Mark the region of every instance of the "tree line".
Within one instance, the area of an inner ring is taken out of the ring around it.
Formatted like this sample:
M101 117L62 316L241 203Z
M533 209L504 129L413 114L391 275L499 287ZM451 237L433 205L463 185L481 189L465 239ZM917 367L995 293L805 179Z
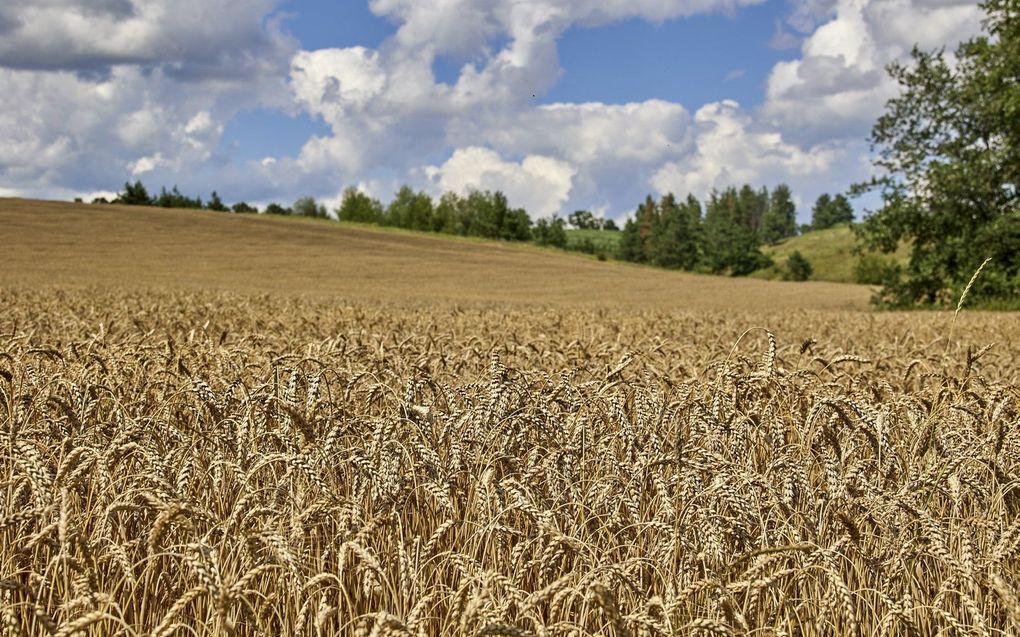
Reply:
M853 210L843 195L823 195L816 201L811 225L798 227L790 187L781 184L770 192L766 188L756 189L749 185L713 192L704 207L693 195L681 201L669 193L656 202L650 195L627 221L618 241L592 241L590 234L569 242L567 229L613 233L621 231L614 222L586 210L576 210L565 219L556 216L532 220L525 209L512 206L502 191L472 191L465 195L449 192L436 199L404 184L387 205L352 186L346 189L332 215L338 220L414 230L509 241L530 241L536 244L597 254L600 259L615 258L667 268L744 275L771 264L759 248L764 244L773 244L807 229L818 229L853 220ZM99 198L95 202L255 214L259 209L243 201L228 206L214 190L207 201L182 194L176 186L152 196L141 181L129 182L111 203ZM288 206L274 202L265 206L265 214L330 219L329 211L312 197L304 196ZM798 254L792 258L790 278L801 280L810 275L810 265Z
M435 201L428 194L405 185L399 189L390 203L384 206L380 201L353 187L344 190L340 203L333 212L337 220L424 231L511 241L533 241L541 245L566 248L567 221L559 218L532 220L525 209L511 206L505 194L500 191L472 191L465 195L448 192ZM140 180L128 182L112 202L99 197L92 203L106 203L196 209L240 213L259 213L259 209L243 201L228 207L214 190L206 203L199 197L189 197L180 193L176 185L169 191L164 187L154 197ZM268 214L325 218L332 218L325 206L311 197L300 197L291 207L273 202L267 205L264 212ZM587 211L577 211L569 216L578 227L617 230L614 221L600 218Z
M774 245L799 233L825 229L854 222L853 208L844 194L820 194L812 208L812 223L798 226L796 208L790 188L785 184L778 185L771 191L746 184L739 188L733 187L711 193L704 205L692 194L681 200L670 192L657 201L649 195L626 223L622 234L618 257L624 260L674 269L741 276L772 265L771 259L760 250L763 245ZM811 274L811 264L796 250L790 256L783 276L791 280L806 280Z

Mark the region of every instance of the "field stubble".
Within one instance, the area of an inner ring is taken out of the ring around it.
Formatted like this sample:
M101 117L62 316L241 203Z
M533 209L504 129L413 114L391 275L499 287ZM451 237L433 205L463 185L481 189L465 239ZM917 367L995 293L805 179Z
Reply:
M418 307L176 292L148 293L0 291L0 560L0 622L6 635L356 635L1013 634L1020 630L1020 435L1016 322L1009 316L963 313L949 345L946 315L786 312L770 315L436 304Z

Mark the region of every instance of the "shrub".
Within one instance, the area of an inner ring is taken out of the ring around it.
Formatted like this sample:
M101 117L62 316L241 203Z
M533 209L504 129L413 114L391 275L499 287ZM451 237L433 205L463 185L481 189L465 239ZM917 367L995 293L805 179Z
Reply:
M812 273L812 267L809 261L798 251L794 251L790 255L786 264L786 270L783 275L784 280L795 281L804 281L808 280Z

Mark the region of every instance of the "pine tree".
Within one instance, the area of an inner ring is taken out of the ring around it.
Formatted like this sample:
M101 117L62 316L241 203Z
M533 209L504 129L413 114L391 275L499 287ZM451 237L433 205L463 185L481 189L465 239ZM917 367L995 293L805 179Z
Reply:
M784 184L780 184L773 190L769 199L769 205L762 224L762 239L765 243L774 244L786 238L795 236L797 232L796 217L796 208L792 200L791 192L788 186Z

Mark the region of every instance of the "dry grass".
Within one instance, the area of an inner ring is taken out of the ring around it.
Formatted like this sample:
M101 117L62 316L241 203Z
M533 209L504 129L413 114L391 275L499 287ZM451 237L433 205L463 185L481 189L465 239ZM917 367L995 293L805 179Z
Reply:
M676 308L701 279L558 257L535 251L269 220L55 206L51 213L77 232L58 239L50 222L0 208L18 224L12 248L0 257L0 497L0 635L427 635L1003 635L1020 633L1020 340L1015 316L987 314L902 314L762 309L761 298L789 288L754 281L759 306L731 292ZM380 259L378 301L363 276L308 280L289 273L266 283L257 274L285 262L279 246L301 246L304 260L347 246L350 253ZM427 290L399 278L400 263L439 273L455 267L478 260L462 289L444 273ZM498 277L498 265L545 272L539 285L499 279L501 287L482 287L482 275ZM582 282L601 292L597 272L637 287L592 299L566 293ZM139 257L139 277L118 285L114 274L131 256ZM409 245L421 250L392 265L381 258ZM566 283L551 280L543 263L563 268ZM181 254L209 259L171 268ZM247 249L250 267L226 265ZM95 228L73 217L98 214ZM131 242L144 235L153 237L144 250ZM124 253L102 255L104 241ZM663 292L661 281L683 282Z

